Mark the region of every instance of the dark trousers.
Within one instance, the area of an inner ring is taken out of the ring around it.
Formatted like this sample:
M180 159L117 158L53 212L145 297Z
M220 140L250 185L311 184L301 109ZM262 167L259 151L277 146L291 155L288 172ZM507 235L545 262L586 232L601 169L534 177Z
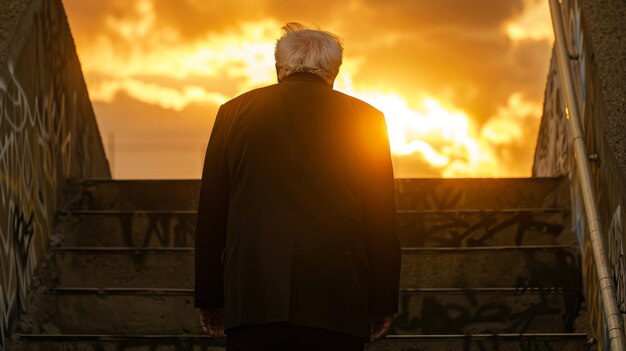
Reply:
M350 334L335 332L322 329L289 325L285 323L272 323L268 324L255 326L240 326L228 329L227 334L227 342L226 351L360 351L364 350L364 343L362 339Z

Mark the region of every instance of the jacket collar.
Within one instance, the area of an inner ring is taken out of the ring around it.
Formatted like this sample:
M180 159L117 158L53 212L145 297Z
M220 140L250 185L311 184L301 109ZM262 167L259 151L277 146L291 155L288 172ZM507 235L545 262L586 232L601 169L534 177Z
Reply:
M295 81L299 81L310 82L314 83L321 84L327 87L332 88L332 86L327 83L324 79L314 74L303 72L296 72L298 73L293 73L284 78L280 83Z

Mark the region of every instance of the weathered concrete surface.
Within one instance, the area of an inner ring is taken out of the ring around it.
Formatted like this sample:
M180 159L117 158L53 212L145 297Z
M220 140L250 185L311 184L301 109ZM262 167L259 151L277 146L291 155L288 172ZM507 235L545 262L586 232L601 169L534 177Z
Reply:
M582 299L578 247L560 244L573 241L573 234L569 228L567 182L561 179L467 180L418 180L398 180L398 201L403 203L400 212L401 224L430 223L404 232L403 244L412 244L403 252L399 314L392 331L396 335L418 335L417 339L385 341L367 350L448 350L467 349L580 350L585 341L584 336L551 337L546 334L585 330L580 316ZM73 209L64 213L57 226L51 266L56 272L47 281L48 290L34 295L18 329L24 335L13 350L28 347L34 350L63 345L69 350L169 350L201 350L209 346L196 336L201 334L192 303L193 259L194 183L185 181L130 182L90 181L80 183L66 196ZM477 333L538 333L521 339L480 337ZM461 228L472 234L472 227L480 227L481 239L468 233L463 240L447 240ZM143 335L154 335L168 340L135 342ZM158 209L145 201L144 195L159 202ZM57 342L35 341L41 334ZM427 228L433 235L428 241L421 238ZM436 211L428 210L428 205L440 204ZM112 335L125 335L115 340L106 339ZM146 212L143 205L153 208Z
M398 210L486 210L501 209L558 208L569 202L569 186L560 178L466 179L459 178L455 179L397 179L395 182ZM73 200L67 207L71 210L95 210L110 209L131 211L136 210L192 210L196 208L200 184L198 180L123 180L119 181L103 180L76 181L74 192L71 196Z
M622 0L580 0L583 19L584 19L586 45L590 46L590 51L593 55L592 72L595 84L599 84L601 91L601 102L605 105L604 116L596 116L607 120L602 131L611 150L621 169L622 175L626 175L626 107L626 2Z
M200 180L114 180L86 180L75 183L75 192L71 197L75 200L67 205L69 210L91 210L114 209L120 211L140 210L144 211L165 210L169 211L182 210L191 210L196 209L200 185Z
M626 27L624 23L626 16L626 3L622 0L565 0L563 4L563 12L570 53L578 56L571 66L574 70L575 89L578 95L584 115L583 126L586 130L586 141L590 151L601 150L600 159L614 158L618 166L616 170L623 177L626 173L626 130L624 126L626 119ZM547 82L544 109L532 174L542 176L555 176L568 174L568 155L567 144L564 107L559 78L554 57L553 57ZM550 119L556 122L547 124Z
M571 227L567 211L534 211L487 212L483 211L453 212L439 212L399 213L398 218L400 240L403 246L450 247L535 245L577 245L575 237L571 235ZM182 247L194 245L194 230L196 216L194 212L161 212L124 212L120 213L84 212L67 214L56 228L57 234L62 235L65 246L118 246L141 247Z
M65 294L50 294L41 299L40 304L50 308L50 313L44 315L39 313L32 319L38 322L31 332L75 334L137 335L175 335L202 334L197 317L197 313L193 307L193 296L189 294L185 296L177 296L157 295L153 296L129 295Z
M490 336L476 337L459 335L455 337L445 337L398 339L387 339L375 344L367 344L365 350L371 351L494 351L590 351L584 335L544 336ZM216 341L201 337L178 340L174 339L158 339L146 337L130 340L122 341L115 337L111 337L103 340L58 342L54 341L37 341L31 340L23 343L20 348L16 348L15 351L223 351L224 347L215 347ZM415 344L419 344L419 348L415 348Z
M455 179L397 179L395 185L398 210L420 210L424 211L447 210L483 210L506 209L550 208L556 208L568 203L568 188L561 186L563 179L555 178L518 178L468 179L459 178Z
M500 333L557 333L564 332L563 316L578 312L569 305L580 300L576 294L566 295L559 291L543 290L520 291L514 293L481 291L451 292L444 291L402 294L399 315L393 327L393 334L417 334L428 335ZM122 335L185 335L202 333L193 306L193 296L189 294L181 296L158 295L96 294L63 294L48 294L38 302L49 310L45 316L40 313L31 317L36 322L30 332L43 333Z
M577 309L571 309L569 305L575 303L580 303L580 298L576 294L568 295L555 291L520 291L519 293L470 291L456 293L436 292L413 294L401 294L399 314L392 328L392 334L449 335L459 334L463 335L491 333L548 333L571 332L572 325L564 325L564 316L570 315L572 324L576 317Z
M626 35L626 3L622 0L563 0L562 7L569 52L573 55L569 65L573 68L574 86L583 116L581 122L589 155L597 155L597 161L591 163L592 180L608 250L610 263L615 274L618 302L622 309L626 306L626 276L625 241L622 220L626 215L626 151ZM572 181L572 221L583 252L583 269L586 283L585 287L589 302L590 327L594 338L599 340L598 349L606 348L604 318L600 303L595 264L592 258L590 241L586 238L585 216L574 157L570 149L570 142L560 80L555 58L553 56L546 86L544 109L533 166L533 176L568 176Z
M567 181L548 178L534 179L402 179L396 181L400 238L403 246L461 246L518 245L576 245L576 239L570 234L571 228L566 209L569 205L569 186ZM92 181L76 183L74 193L68 196L71 211L64 215L56 234L64 235L64 246L105 246L170 247L193 246L194 236L196 198L199 187L199 181L178 180L174 181Z
M8 52L8 48L12 40L13 36L24 13L28 4L28 1L20 0L3 0L0 6L0 68L1 66L0 72L5 69Z
M35 268L46 251L54 220L67 179L71 177L110 178L110 172L70 31L60 0L1 0L0 5L0 229L0 342L2 350L14 320L26 304L27 293L33 279Z
M581 335L560 337L532 336L517 337L513 336L508 337L488 336L482 337L462 336L460 335L453 338L445 338L441 337L431 338L423 338L418 341L415 339L403 339L405 340L388 339L376 344L368 344L364 350L371 351L461 351L549 351L589 351L589 347L586 342L586 337ZM414 347L415 343L419 345L419 348Z
M80 214L74 213L63 216L63 220L56 226L56 231L65 246L99 246L103 247L112 246L145 247L188 247L194 245L195 237L194 230L196 217L195 213L169 213L165 212L155 213L97 213Z
M211 346L214 342L206 341L188 341L188 342L160 340L143 340L123 342L104 340L105 341L85 342L69 342L45 341L39 342L33 341L25 342L19 347L14 348L17 351L223 351L225 347L219 347Z
M538 249L458 250L433 251L427 250L402 255L402 265L401 288L459 288L466 289L487 287L492 288L507 288L512 287L519 288L521 292L528 287L539 288L566 287L573 290L581 292L582 283L578 278L580 274L578 251L574 248L570 249L552 248Z
M421 247L471 247L494 246L539 245L576 245L575 239L571 234L568 211L516 211L491 212L485 211L402 213L398 215L399 236L401 244L408 247L414 246Z
M497 288L514 287L523 289L527 287L566 287L580 291L581 287L577 248L565 249L549 248L503 249L494 250L490 249L466 250L461 249L437 250L422 250L402 255L401 288L479 288L484 287ZM107 287L176 288L193 289L194 260L192 251L139 251L59 250L54 253L54 262L59 272L59 285L74 288L92 287L103 288Z
M96 251L57 251L54 256L55 263L60 273L59 282L60 286L77 287L118 287L165 288L181 288L192 289L194 282L194 255L193 251L179 252L108 252L104 253Z

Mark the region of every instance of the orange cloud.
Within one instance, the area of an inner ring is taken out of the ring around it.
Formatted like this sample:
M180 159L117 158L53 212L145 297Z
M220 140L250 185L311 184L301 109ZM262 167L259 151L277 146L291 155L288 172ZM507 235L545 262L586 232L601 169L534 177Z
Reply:
M506 23L506 31L508 36L514 41L527 40L545 40L553 43L554 37L548 1L526 0L525 5L525 10L520 14Z
M545 11L537 2L485 0L470 2L455 0L424 2L356 0L342 2L330 1L300 3L271 0L196 1L112 0L101 2L65 1L87 82L103 134L116 134L118 144L140 132L143 140L186 140L192 134L200 150L207 137L217 106L237 94L275 81L273 47L282 23L305 17L304 23L316 23L343 36L346 47L344 65L336 85L338 89L359 97L380 108L387 116L398 176L521 176L530 174L530 162L536 136L532 134L538 125L543 87L548 66L551 41L545 29ZM116 176L144 177L148 175L131 161L124 161L127 166L116 167ZM163 177L199 177L199 155L197 165L180 174L158 173ZM150 116L163 116L151 124ZM188 152L188 148L180 147L180 154ZM162 137L175 132L179 134L170 138Z

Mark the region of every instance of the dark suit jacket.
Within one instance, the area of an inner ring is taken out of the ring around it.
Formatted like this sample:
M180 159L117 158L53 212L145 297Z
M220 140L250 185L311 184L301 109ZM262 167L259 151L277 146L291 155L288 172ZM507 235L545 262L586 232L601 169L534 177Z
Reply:
M248 92L224 104L219 109L207 149L199 198L196 231L196 308L225 308L225 328L246 324L262 324L279 321L349 333L369 339L368 314L391 314L397 312L400 263L400 253L397 233L393 175L385 122L382 113L364 102L336 91L317 76L297 72L285 78L281 83Z

